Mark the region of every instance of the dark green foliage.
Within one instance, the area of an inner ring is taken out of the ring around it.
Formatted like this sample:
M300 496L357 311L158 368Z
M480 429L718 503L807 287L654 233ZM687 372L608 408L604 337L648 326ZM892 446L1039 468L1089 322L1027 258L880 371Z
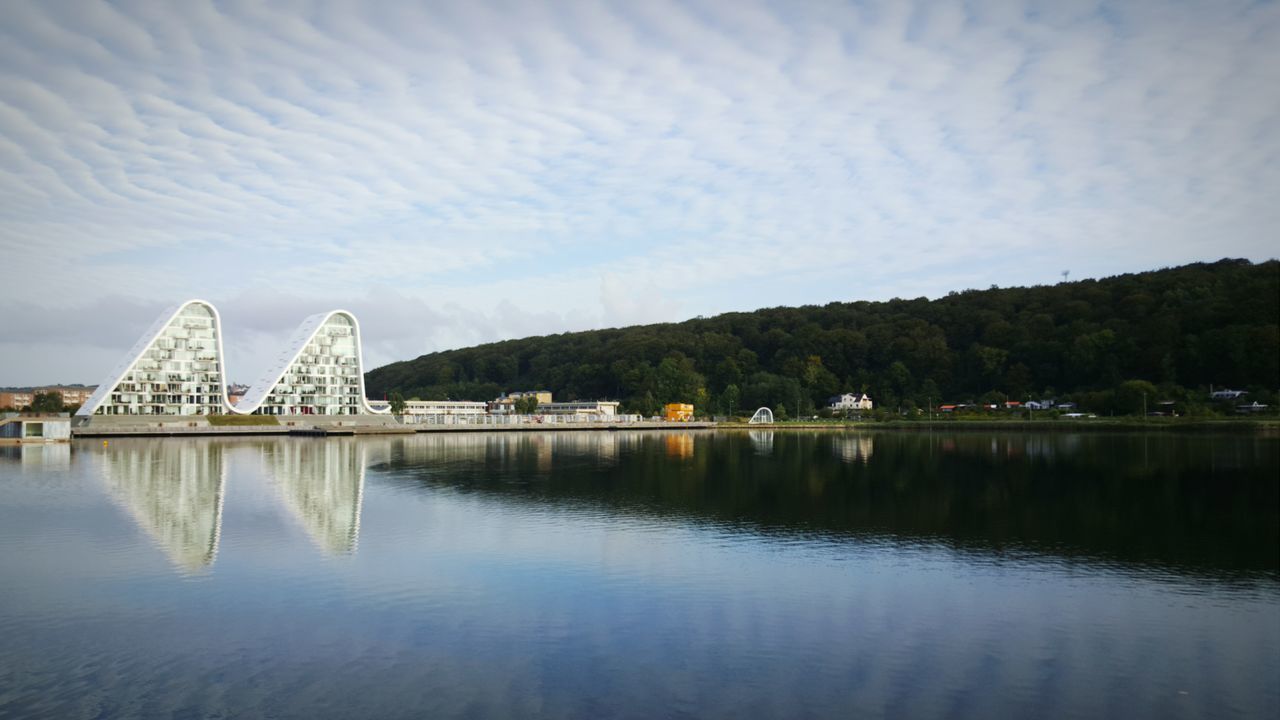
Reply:
M34 396L30 409L34 412L48 412L57 413L64 412L65 408L61 394L57 392L41 393L36 392Z
M749 411L764 405L791 416L813 414L836 391L867 391L881 408L893 410L941 403L1057 396L1097 412L1140 413L1142 390L1125 382L1136 379L1150 383L1159 399L1201 398L1209 385L1251 390L1250 398L1268 402L1280 381L1280 262L1225 261L1048 286L963 291L931 301L924 298L766 309L672 323L527 338L426 355L373 370L366 377L371 396L394 391L429 399L491 399L506 391L548 387L559 400L621 398L627 410L649 415L666 402L695 402L699 413Z

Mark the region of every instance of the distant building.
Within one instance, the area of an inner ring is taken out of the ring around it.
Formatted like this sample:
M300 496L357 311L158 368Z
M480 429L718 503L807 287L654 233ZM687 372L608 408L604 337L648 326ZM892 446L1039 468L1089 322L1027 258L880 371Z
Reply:
M76 406L81 405L88 400L96 388L80 386L74 387L51 386L47 387L39 387L28 391L0 392L0 408L7 407L17 409L34 404L36 394L56 394L60 396L62 404Z
M1247 394L1247 391L1226 389L1222 390L1212 391L1210 394L1210 398L1216 400L1235 400Z
M34 392L39 393L56 393L60 395L64 405L81 405L88 400L96 389L96 386L92 387L72 387L54 386L50 387L37 388Z
M536 411L538 414L557 415L584 415L610 417L615 417L620 403L616 401L572 401L570 402L556 402L540 403Z
M864 393L843 393L843 394L830 397L827 401L829 409L835 412L842 412L868 410L873 409L873 402L869 396Z
M683 422L693 420L694 408L693 404L679 403L669 403L664 406L664 419L668 421Z
M462 416L477 417L486 415L487 403L478 401L438 401L406 400L403 414L408 422L429 416Z
M1045 410L1052 409L1055 404L1055 399L1046 399L1037 401L1033 400L1026 403L1025 407L1031 410Z
M34 393L30 392L0 392L0 408L11 408L16 410L31 405L34 401Z
M552 392L548 390L532 390L528 391L517 391L505 394L487 404L490 414L501 415L514 414L514 405L517 400L533 397L537 399L539 411L543 405L551 404L553 400Z

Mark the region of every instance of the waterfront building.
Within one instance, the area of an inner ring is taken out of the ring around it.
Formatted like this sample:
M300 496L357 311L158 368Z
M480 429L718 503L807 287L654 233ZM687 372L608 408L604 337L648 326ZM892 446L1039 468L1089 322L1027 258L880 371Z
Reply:
M578 415L597 416L611 418L615 417L620 403L616 401L574 401L570 402L556 402L540 403L535 412L539 414L552 415Z
M104 383L98 385L76 414L82 417L110 415L181 416L224 414L315 415L337 416L384 412L372 409L365 398L358 322L352 314L339 310L316 314L303 321L274 365L249 390L236 385L237 402L233 404L228 397L222 353L222 333L218 311L208 302L192 299L166 311L148 329Z
M693 404L679 403L669 403L664 406L664 418L668 421L676 421L683 422L693 420L694 408Z
M208 415L226 412L228 408L223 381L222 340L219 315L212 305L202 300L190 300L166 311L140 338L124 359L81 405L76 416L109 415L149 415L172 416Z
M19 443L42 442L64 442L70 440L70 418L64 413L7 413L0 417L0 440Z
M489 414L500 415L515 414L514 405L517 400L533 397L538 401L539 413L542 406L553 403L553 397L551 391L547 390L532 390L528 391L517 391L506 394L488 403Z
M302 322L273 367L254 383L232 410L239 414L280 415L312 415L333 416L384 413L371 407L365 397L359 327L354 315L341 309L310 316Z
M425 417L454 416L483 417L487 412L487 403L479 401L459 401L453 400L437 401L409 400L405 402L404 415L406 422L413 422Z

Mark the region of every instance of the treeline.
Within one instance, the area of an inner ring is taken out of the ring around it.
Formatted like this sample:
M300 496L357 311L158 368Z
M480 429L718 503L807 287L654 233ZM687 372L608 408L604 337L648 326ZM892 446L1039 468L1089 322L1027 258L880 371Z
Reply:
M1280 381L1280 261L1223 260L1149 272L1046 286L968 290L934 300L924 298L765 309L680 322L534 337L430 354L370 371L365 378L371 398L397 391L410 398L487 400L510 390L549 389L560 399L621 399L625 410L652 415L664 402L693 402L701 412L733 414L768 405L781 417L812 413L829 396L846 391L868 392L881 408L904 410L942 402L990 402L1046 397L1069 399L1094 412L1133 413L1133 381L1148 382L1155 400L1174 400L1193 410L1206 407L1208 386L1250 390L1250 399L1273 404Z

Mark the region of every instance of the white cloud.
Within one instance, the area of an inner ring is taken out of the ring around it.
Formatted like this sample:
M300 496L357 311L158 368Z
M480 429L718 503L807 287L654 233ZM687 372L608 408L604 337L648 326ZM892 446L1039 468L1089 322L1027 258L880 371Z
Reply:
M55 340L28 322L5 319L5 383L43 382L50 367L92 383L106 367L94 348L106 326L122 351L131 343L131 315L89 327L73 318L94 308L157 308L192 295L218 301L247 365L305 314L337 305L359 311L376 362L490 339L791 303L945 292L962 286L1047 282L1068 266L1076 278L1224 256L1273 256L1280 183L1280 99L1270 70L1280 65L1280 8L1273 3L1205 2L630 3L364 3L305 8L289 3L8 3L0 38L0 257L13 293L48 298L24 307L37 325L69 329ZM241 342L230 320L238 315L248 327Z

